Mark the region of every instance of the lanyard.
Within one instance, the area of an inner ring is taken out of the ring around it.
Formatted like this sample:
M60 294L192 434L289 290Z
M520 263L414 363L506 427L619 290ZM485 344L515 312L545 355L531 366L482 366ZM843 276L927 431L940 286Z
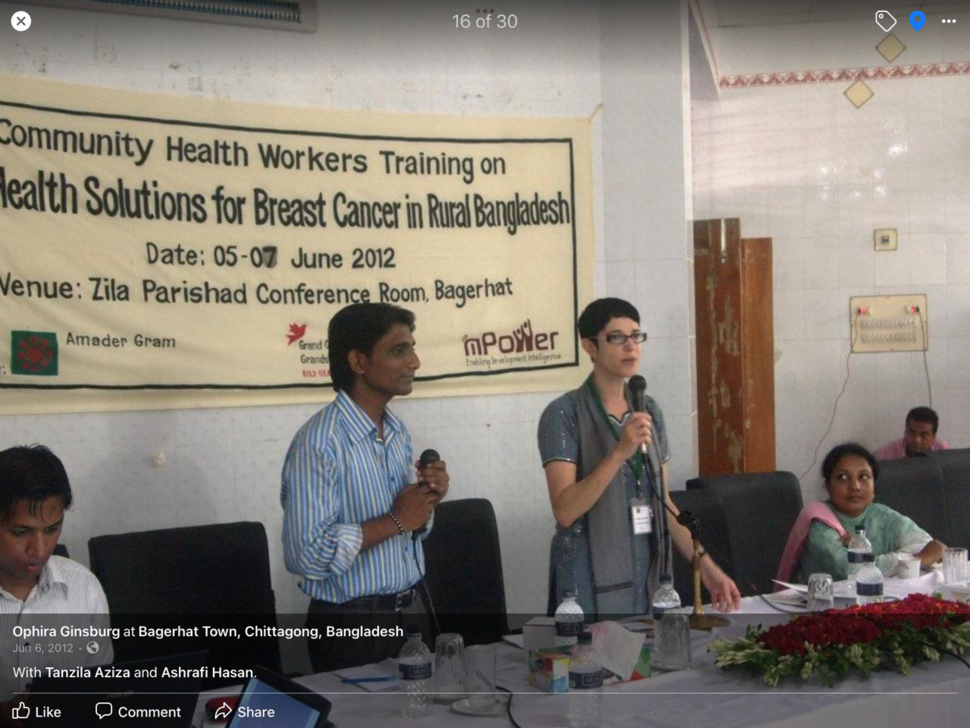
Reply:
M585 383L600 413L607 425L615 440L619 442L620 436L617 430L605 409L591 376ZM637 497L642 498L642 487L641 485L644 472L644 464L641 459L636 456L640 453L635 453L633 457L629 458L627 462L634 474L636 482Z

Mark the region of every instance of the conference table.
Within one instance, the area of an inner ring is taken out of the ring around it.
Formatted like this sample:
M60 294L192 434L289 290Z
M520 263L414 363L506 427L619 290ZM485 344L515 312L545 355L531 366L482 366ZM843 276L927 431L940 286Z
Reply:
M719 670L705 647L711 639L743 636L746 624L778 624L791 619L757 596L743 599L740 613L728 615L729 625L712 632L692 632L692 669L670 673L658 671L649 679L611 685L604 688L603 726L622 728L694 728L746 728L753 726L785 728L819 728L823 726L870 726L908 728L964 726L970 724L970 668L948 656L939 663L924 662L914 668L908 677L887 671L874 673L867 679L854 672L831 689L816 681L787 681L772 689L743 670ZM412 725L434 728L458 725L503 726L512 724L506 712L494 717L468 717L453 712L448 705L436 704L431 717L409 722L400 717L400 695L368 692L358 686L345 684L330 672L298 678L300 683L326 696L333 704L330 719L341 728ZM523 649L504 641L497 648L497 685L513 692L512 713L519 726L529 728L568 726L569 696L544 694L529 685ZM942 580L936 571L916 580L886 582L886 595L900 597L913 592L936 592ZM224 690L201 695L194 725L198 728L216 726L202 720L202 706L210 696L232 692Z

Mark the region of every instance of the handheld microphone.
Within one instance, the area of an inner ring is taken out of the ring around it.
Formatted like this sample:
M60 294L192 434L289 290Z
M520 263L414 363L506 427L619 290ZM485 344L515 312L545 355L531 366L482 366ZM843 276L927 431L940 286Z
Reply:
M655 449L656 461L648 456L648 447L646 443L641 444L639 451L645 466L649 468L651 475L651 487L660 507L658 534L660 544L661 568L661 575L665 574L668 570L670 532L667 516L668 507L663 494L665 489L663 481L663 472L656 438L650 442ZM633 375L628 383L632 399L634 412L646 412L645 393L647 384L645 378L639 375Z
M634 412L646 412L645 397L645 392L647 385L645 378L639 375L634 375L630 379L628 384L632 398ZM640 454L647 455L647 446L645 442L640 445Z
M418 466L419 470L429 467L432 464L440 460L440 454L435 450L430 448L423 451L420 456ZM427 529L425 525L420 528L412 532L412 538L415 542Z
M419 461L419 469L423 469L440 460L440 455L435 449L426 449L421 454Z

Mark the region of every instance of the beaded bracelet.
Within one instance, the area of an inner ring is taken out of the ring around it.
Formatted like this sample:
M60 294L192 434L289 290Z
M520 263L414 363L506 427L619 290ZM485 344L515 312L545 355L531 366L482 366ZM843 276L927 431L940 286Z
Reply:
M398 529L401 535L405 534L405 530L403 526L396 516L392 512L388 512L387 515L394 523Z

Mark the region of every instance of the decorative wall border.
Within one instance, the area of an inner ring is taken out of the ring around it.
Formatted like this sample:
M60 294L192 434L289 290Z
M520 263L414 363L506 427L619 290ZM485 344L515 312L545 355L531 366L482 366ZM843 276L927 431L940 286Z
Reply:
M721 76L719 80L719 88L739 88L769 86L783 86L852 81L863 79L892 79L970 75L970 62L950 62L935 64L923 64L844 69L835 69L815 71L785 72Z

